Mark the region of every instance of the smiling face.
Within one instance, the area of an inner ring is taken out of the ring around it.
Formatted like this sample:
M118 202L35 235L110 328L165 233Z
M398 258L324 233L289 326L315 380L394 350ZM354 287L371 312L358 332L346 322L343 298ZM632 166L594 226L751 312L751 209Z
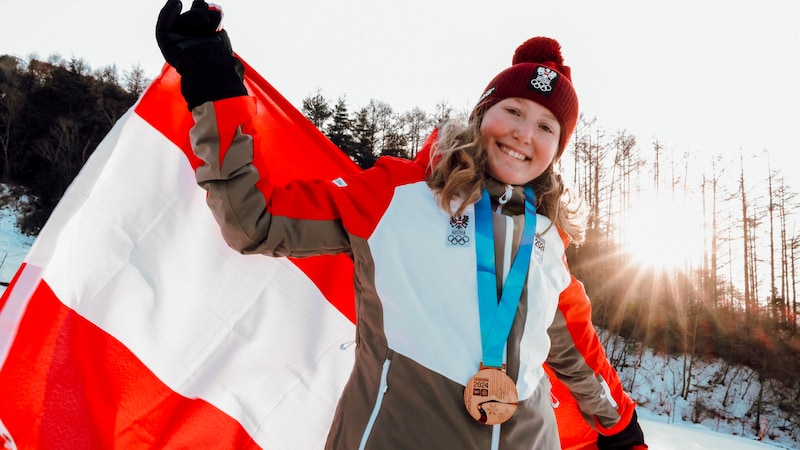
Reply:
M514 185L523 185L536 178L544 172L553 160L557 152L561 130L559 122L549 109L529 99L511 97L499 101L487 110L482 120L480 128L481 138L487 153L489 175L501 182Z

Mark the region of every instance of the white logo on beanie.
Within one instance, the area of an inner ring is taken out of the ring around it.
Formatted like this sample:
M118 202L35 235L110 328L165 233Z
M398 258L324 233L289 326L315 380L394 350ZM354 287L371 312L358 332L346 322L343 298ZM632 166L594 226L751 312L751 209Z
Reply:
M552 84L558 75L558 73L553 70L549 68L540 66L541 67L537 67L536 78L532 79L530 83L533 88L543 93L549 93L553 90Z
M478 99L478 103L479 103L485 99L493 93L496 89L496 87L492 87L482 94L480 98Z

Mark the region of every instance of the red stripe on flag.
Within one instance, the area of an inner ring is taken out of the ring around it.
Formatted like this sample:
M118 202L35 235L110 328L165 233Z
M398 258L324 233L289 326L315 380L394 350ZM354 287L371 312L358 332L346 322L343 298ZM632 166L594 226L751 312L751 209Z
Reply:
M301 179L311 180L316 179L325 180L360 171L360 167L338 148L273 87L245 62L245 83L250 95L255 99L257 114L252 118L254 127L259 130L260 139L256 152L257 166L263 164L269 168L271 182L281 187L294 180ZM192 152L188 132L194 122L180 93L180 77L174 69L165 64L160 76L151 84L136 107L134 111L182 150L196 168L200 161Z
M41 281L29 303L7 360L15 364L5 364L0 372L0 415L19 449L42 448L226 448L259 449L257 445L237 421L203 400L186 398L169 389L121 343L61 303L46 283Z
M247 77L245 83L250 93L256 100L256 115L252 118L254 127L260 131L256 150L255 162L258 167L269 167L270 183L281 186L297 179L314 179L331 180L340 176L357 172L362 170L329 140L276 90L254 70L245 63ZM202 162L193 154L189 140L189 131L194 122L180 91L180 77L170 65L165 65L160 76L149 87L136 107L135 112L177 146L187 156L194 169ZM355 323L355 317L352 261L345 254L298 259L291 259L312 281L333 306Z

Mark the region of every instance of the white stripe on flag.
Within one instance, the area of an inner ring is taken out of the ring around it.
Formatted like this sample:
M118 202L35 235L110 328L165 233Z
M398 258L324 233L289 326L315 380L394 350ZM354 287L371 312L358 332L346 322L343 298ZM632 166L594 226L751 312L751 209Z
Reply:
M195 184L193 171L181 151L137 115L129 112L103 141L37 241L28 258L45 268L42 275L62 302L122 342L171 389L189 398L202 398L238 420L262 448L315 448L323 446L334 408L352 366L353 350L341 350L339 344L353 339L354 325L328 302L310 280L289 260L239 254L227 247L205 203L205 192Z
M0 311L0 367L2 367L6 360L21 320L32 294L40 280L41 268L28 263L19 275L14 285L14 289L10 292L5 304Z

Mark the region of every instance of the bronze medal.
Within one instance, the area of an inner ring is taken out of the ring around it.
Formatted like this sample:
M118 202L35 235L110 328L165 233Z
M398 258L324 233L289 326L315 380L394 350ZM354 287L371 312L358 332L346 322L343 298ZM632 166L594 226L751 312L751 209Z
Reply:
M514 381L506 374L504 369L487 367L481 365L480 369L468 382L465 388L464 395L465 406L472 417L479 422L488 425L500 424L508 420L516 410L518 402L518 394Z

